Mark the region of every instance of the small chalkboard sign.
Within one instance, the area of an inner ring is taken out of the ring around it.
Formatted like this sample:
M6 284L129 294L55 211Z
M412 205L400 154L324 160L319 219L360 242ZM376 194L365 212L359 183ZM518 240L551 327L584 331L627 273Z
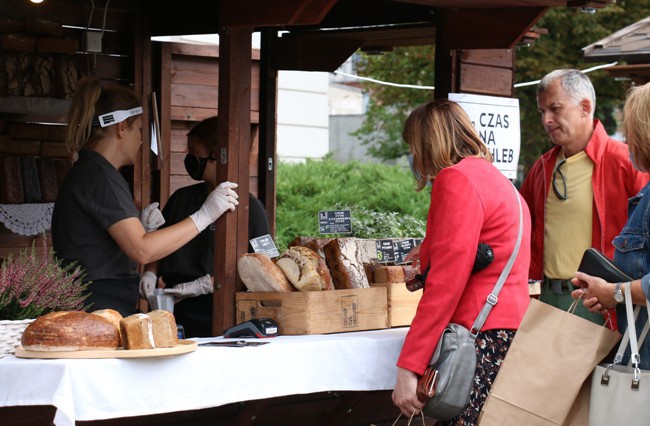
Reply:
M274 258L279 256L279 252L272 238L269 234L267 234L262 236L254 238L249 241L255 253L261 253L266 255L270 258Z
M352 232L351 215L351 210L337 210L335 211L319 211L319 226L320 234L344 234Z
M408 254L415 246L415 241L412 237L408 239L396 240L395 239L393 244L394 248L395 264L400 264L407 263L403 260Z
M379 239L375 241L377 254L377 261L380 263L387 263L394 262L395 258L395 250L394 245L392 239Z

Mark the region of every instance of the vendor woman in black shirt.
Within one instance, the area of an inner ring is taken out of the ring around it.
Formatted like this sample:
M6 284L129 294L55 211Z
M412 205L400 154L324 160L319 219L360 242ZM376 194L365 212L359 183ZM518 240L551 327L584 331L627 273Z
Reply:
M103 87L97 78L87 77L79 82L68 113L67 146L72 153L78 151L78 158L62 184L54 208L52 220L52 239L56 256L66 263L74 262L83 268L86 281L90 281L86 303L91 309L113 308L125 316L136 312L140 281L136 268L138 264L146 264L165 257L190 241L227 211L233 211L238 204L236 184L227 182L215 188L197 209L174 225L161 230L147 232L141 221L128 184L117 169L134 163L141 147L142 117L141 102L132 90L122 87Z
M183 325L186 337L203 337L212 336L212 314L213 300L211 295L204 292L204 287L213 288L215 233L214 227L208 227L191 241L156 264L148 265L142 278L148 280L152 292L159 274L167 288L164 292L175 294L177 302L174 308L174 314L178 323ZM190 177L202 182L176 190L166 204L162 212L166 222L165 226L172 225L184 219L192 211L202 204L212 189L217 187L216 176L217 161L214 156L217 149L217 117L211 117L195 125L188 134L188 153L185 160L185 167ZM255 196L249 193L249 216L248 239L269 234L270 230L266 213L262 204ZM249 243L249 252L253 251Z

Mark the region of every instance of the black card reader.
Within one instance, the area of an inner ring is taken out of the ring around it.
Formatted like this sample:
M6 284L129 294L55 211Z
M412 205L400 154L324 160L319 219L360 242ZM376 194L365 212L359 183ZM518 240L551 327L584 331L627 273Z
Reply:
M274 337L278 335L278 326L275 320L271 318L256 318L236 325L228 329L224 333L224 338L244 338L248 337L253 338L259 338Z

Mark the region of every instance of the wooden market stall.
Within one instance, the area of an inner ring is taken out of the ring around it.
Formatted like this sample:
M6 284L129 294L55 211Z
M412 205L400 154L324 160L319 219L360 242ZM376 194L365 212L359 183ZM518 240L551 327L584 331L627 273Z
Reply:
M239 193L253 192L265 203L273 232L275 222L277 78L278 70L333 71L356 51L381 52L401 46L436 45L435 93L431 96L446 97L448 93L468 93L512 97L516 46L523 38L536 36L533 26L549 7L602 7L614 0L593 1L571 0L176 0L46 0L38 5L25 0L2 0L0 8L0 207L20 217L20 205L44 212L37 222L47 237L47 214L56 190L50 183L59 183L75 157L63 147L64 114L76 81L85 75L132 86L148 106L155 92L160 115L162 159L144 148L135 165L122 171L132 188L135 204L141 208L156 200L163 204L174 190L185 183L177 172L182 169L184 134L193 123L213 114L220 115L218 180L239 182ZM248 199L243 196L235 213L223 216L217 223L215 282L213 330L224 330L235 323L235 292L245 290L236 273L237 256L247 251ZM150 37L219 33L220 45L216 48L153 43ZM323 397L336 410L319 417L320 424L340 424L353 407L363 406L357 393L346 399ZM0 225L0 258L30 246L35 236L25 235ZM236 402L224 409L238 412L230 424L254 424L255 402L238 411ZM263 42L258 52L251 49L252 32L260 30ZM352 424L380 411L369 405ZM143 132L143 148L151 145L150 132ZM390 409L389 393L382 392L379 399ZM257 406L281 406L286 401L276 401ZM151 108L145 108L144 123L150 120ZM157 424L175 424L161 418ZM31 175L15 170L35 170ZM38 193L24 190L39 187Z
M87 75L131 85L145 102L157 92L161 114L163 152L172 153L160 160L144 148L137 164L123 172L132 185L134 200L139 208L157 199L164 203L175 186L173 179L180 157L177 146L183 130L209 113L219 113L223 167L218 168L218 180L238 181L241 194L251 190L265 203L273 230L275 221L275 178L277 70L333 71L357 49L379 52L402 46L436 44L435 96L446 96L450 91L511 97L516 43L531 33L535 23L548 7L601 7L610 1L520 0L289 0L271 2L263 0L177 1L115 0L101 4L86 0L47 0L37 5L25 0L4 0L0 5L0 121L0 148L4 169L0 204L24 204L24 198L7 199L7 194L19 181L10 172L19 162L37 163L60 180L73 157L62 144L65 105L79 77ZM240 209L217 222L217 232L224 237L217 240L215 263L224 266L216 271L216 281L222 285L215 293L214 330L222 330L233 324L235 292L243 289L236 272L236 256L246 251L247 202L244 198ZM186 73L173 62L175 53L153 47L151 36L220 33L218 75ZM0 233L0 257L31 244L32 237L22 237L4 227ZM262 46L259 54L251 51L251 32L262 31ZM47 203L45 190L40 197L32 197L28 203ZM190 91L178 92L184 75ZM143 135L143 146L149 146L150 134ZM144 120L149 121L150 108L145 108Z

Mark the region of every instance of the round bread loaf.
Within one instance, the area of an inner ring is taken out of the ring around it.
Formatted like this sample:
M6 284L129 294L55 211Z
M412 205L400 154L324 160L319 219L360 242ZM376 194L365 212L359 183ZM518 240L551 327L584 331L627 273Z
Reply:
M309 248L302 246L293 246L288 248L276 262L277 266L281 269L292 284L300 291L312 291L329 290L333 289L331 276L324 260L316 252Z
M104 318L114 325L118 331L118 334L120 338L119 346L122 346L121 338L120 321L124 318L117 310L107 308L105 309L97 310L90 313L94 315L98 315Z
M252 292L287 292L295 290L281 269L266 255L257 253L244 253L239 257L237 266L240 277L244 285Z
M21 344L25 350L36 351L66 351L89 350L108 350L120 348L120 339L118 329L108 320L100 316L81 311L64 311L49 313L38 318L26 327L21 339Z

